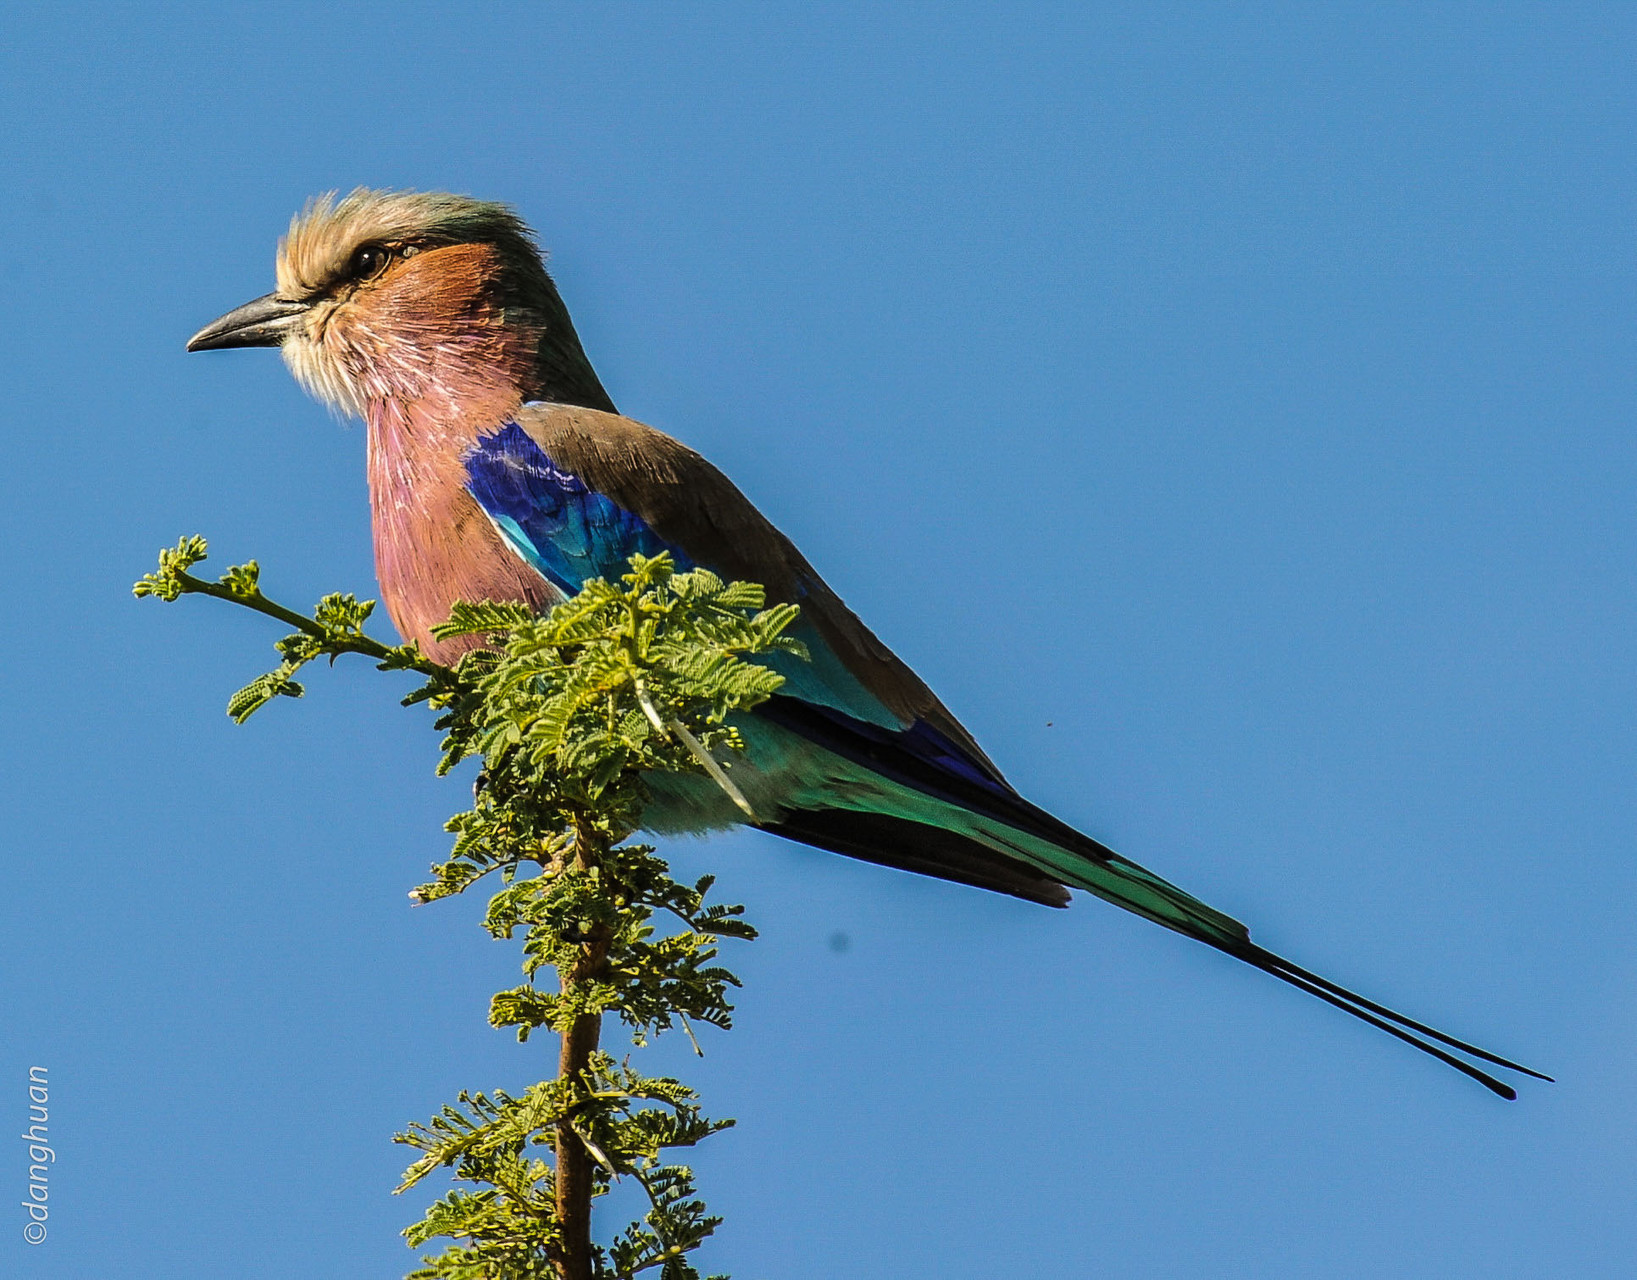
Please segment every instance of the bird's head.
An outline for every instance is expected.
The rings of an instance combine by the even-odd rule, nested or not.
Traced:
[[[522,397],[611,409],[527,226],[507,206],[445,193],[377,191],[360,188],[339,199],[333,193],[310,201],[278,244],[276,291],[238,307],[203,329],[188,342],[189,351],[277,345],[294,375],[315,396],[347,412],[363,415],[371,401],[413,402],[509,390]]]

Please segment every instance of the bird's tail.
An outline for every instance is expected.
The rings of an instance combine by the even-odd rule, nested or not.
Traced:
[[[1451,1050],[1499,1067],[1550,1082],[1550,1077],[1451,1036],[1331,982],[1252,942],[1246,927],[1133,862],[1082,836],[1081,840],[1096,850],[1069,850],[1013,831],[1006,842],[1037,866],[1047,852],[1053,874],[1074,887],[1078,887],[1241,960],[1396,1037],[1465,1074],[1503,1098],[1516,1099],[1515,1089]]]
[[[1237,958],[1396,1037],[1462,1072],[1506,1099],[1516,1098],[1514,1089],[1456,1053],[1543,1080],[1551,1078],[1461,1041],[1335,984],[1253,943],[1245,926],[1032,804],[995,776],[981,772],[941,738],[893,732],[790,699],[776,697],[757,711],[761,720],[778,725],[806,745],[853,764],[854,774],[833,759],[819,771],[826,778],[846,777],[847,786],[831,786],[822,803],[786,806],[776,819],[758,824],[780,835],[851,856],[1058,906],[1068,903],[1064,886],[1079,888]]]
[[[1462,1072],[1509,1101],[1516,1098],[1515,1089],[1438,1045],[1443,1045],[1482,1061],[1550,1083],[1553,1078],[1453,1037],[1341,987],[1247,940],[1242,949],[1228,952],[1279,979],[1317,997],[1398,1038]]]

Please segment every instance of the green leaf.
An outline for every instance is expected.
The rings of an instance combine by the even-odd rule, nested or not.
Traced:
[[[297,698],[304,696],[304,687],[290,678],[282,668],[257,678],[236,692],[229,700],[226,710],[235,723],[242,724],[255,712],[278,696],[285,696]]]

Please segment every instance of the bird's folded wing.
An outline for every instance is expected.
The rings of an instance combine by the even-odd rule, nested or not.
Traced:
[[[586,408],[539,403],[522,406],[513,422],[481,438],[465,457],[469,490],[518,554],[561,591],[572,594],[590,576],[618,579],[632,553],[671,552],[680,568],[705,567],[727,579],[759,582],[772,601],[795,603],[803,609],[799,633],[813,654],[811,664],[781,663],[786,695],[902,738],[904,751],[925,756],[929,765],[998,792],[1015,794],[969,734],[923,682],[852,613],[797,550],[718,469],[678,441],[631,419]]]

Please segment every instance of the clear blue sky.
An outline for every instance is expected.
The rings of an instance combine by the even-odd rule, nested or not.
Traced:
[[[224,698],[270,662],[275,629],[206,602],[135,603],[127,586],[181,532],[207,533],[222,564],[256,555],[282,598],[373,588],[359,430],[305,399],[270,351],[185,356],[193,329],[270,286],[274,238],[307,195],[359,184],[446,188],[514,202],[541,233],[589,351],[619,406],[704,450],[792,535],[843,594],[938,689],[1025,793],[1252,925],[1261,940],[1340,981],[1559,1076],[1510,1106],[1410,1050],[1242,966],[1087,898],[1062,914],[745,835],[673,848],[681,868],[715,870],[765,933],[740,953],[742,1025],[695,1066],[677,1044],[652,1052],[742,1123],[699,1155],[709,1203],[729,1219],[705,1263],[751,1277],[1626,1277],[1637,1274],[1636,648],[1633,8],[1619,5],[1100,5],[47,5],[8,13],[0,64],[4,413],[0,744],[7,837],[0,911],[0,1133],[24,1123],[27,1066],[52,1073],[52,1235],[30,1249],[21,1208],[0,1211],[0,1274],[24,1277],[391,1277],[413,1262],[396,1234],[427,1198],[388,1196],[406,1154],[388,1136],[464,1088],[518,1087],[547,1072],[551,1053],[486,1028],[483,1003],[516,961],[476,927],[479,903],[408,906],[465,783],[434,781],[435,735],[362,663],[315,674],[308,697],[233,729]],[[0,1153],[0,1206],[22,1199],[26,1151]]]

